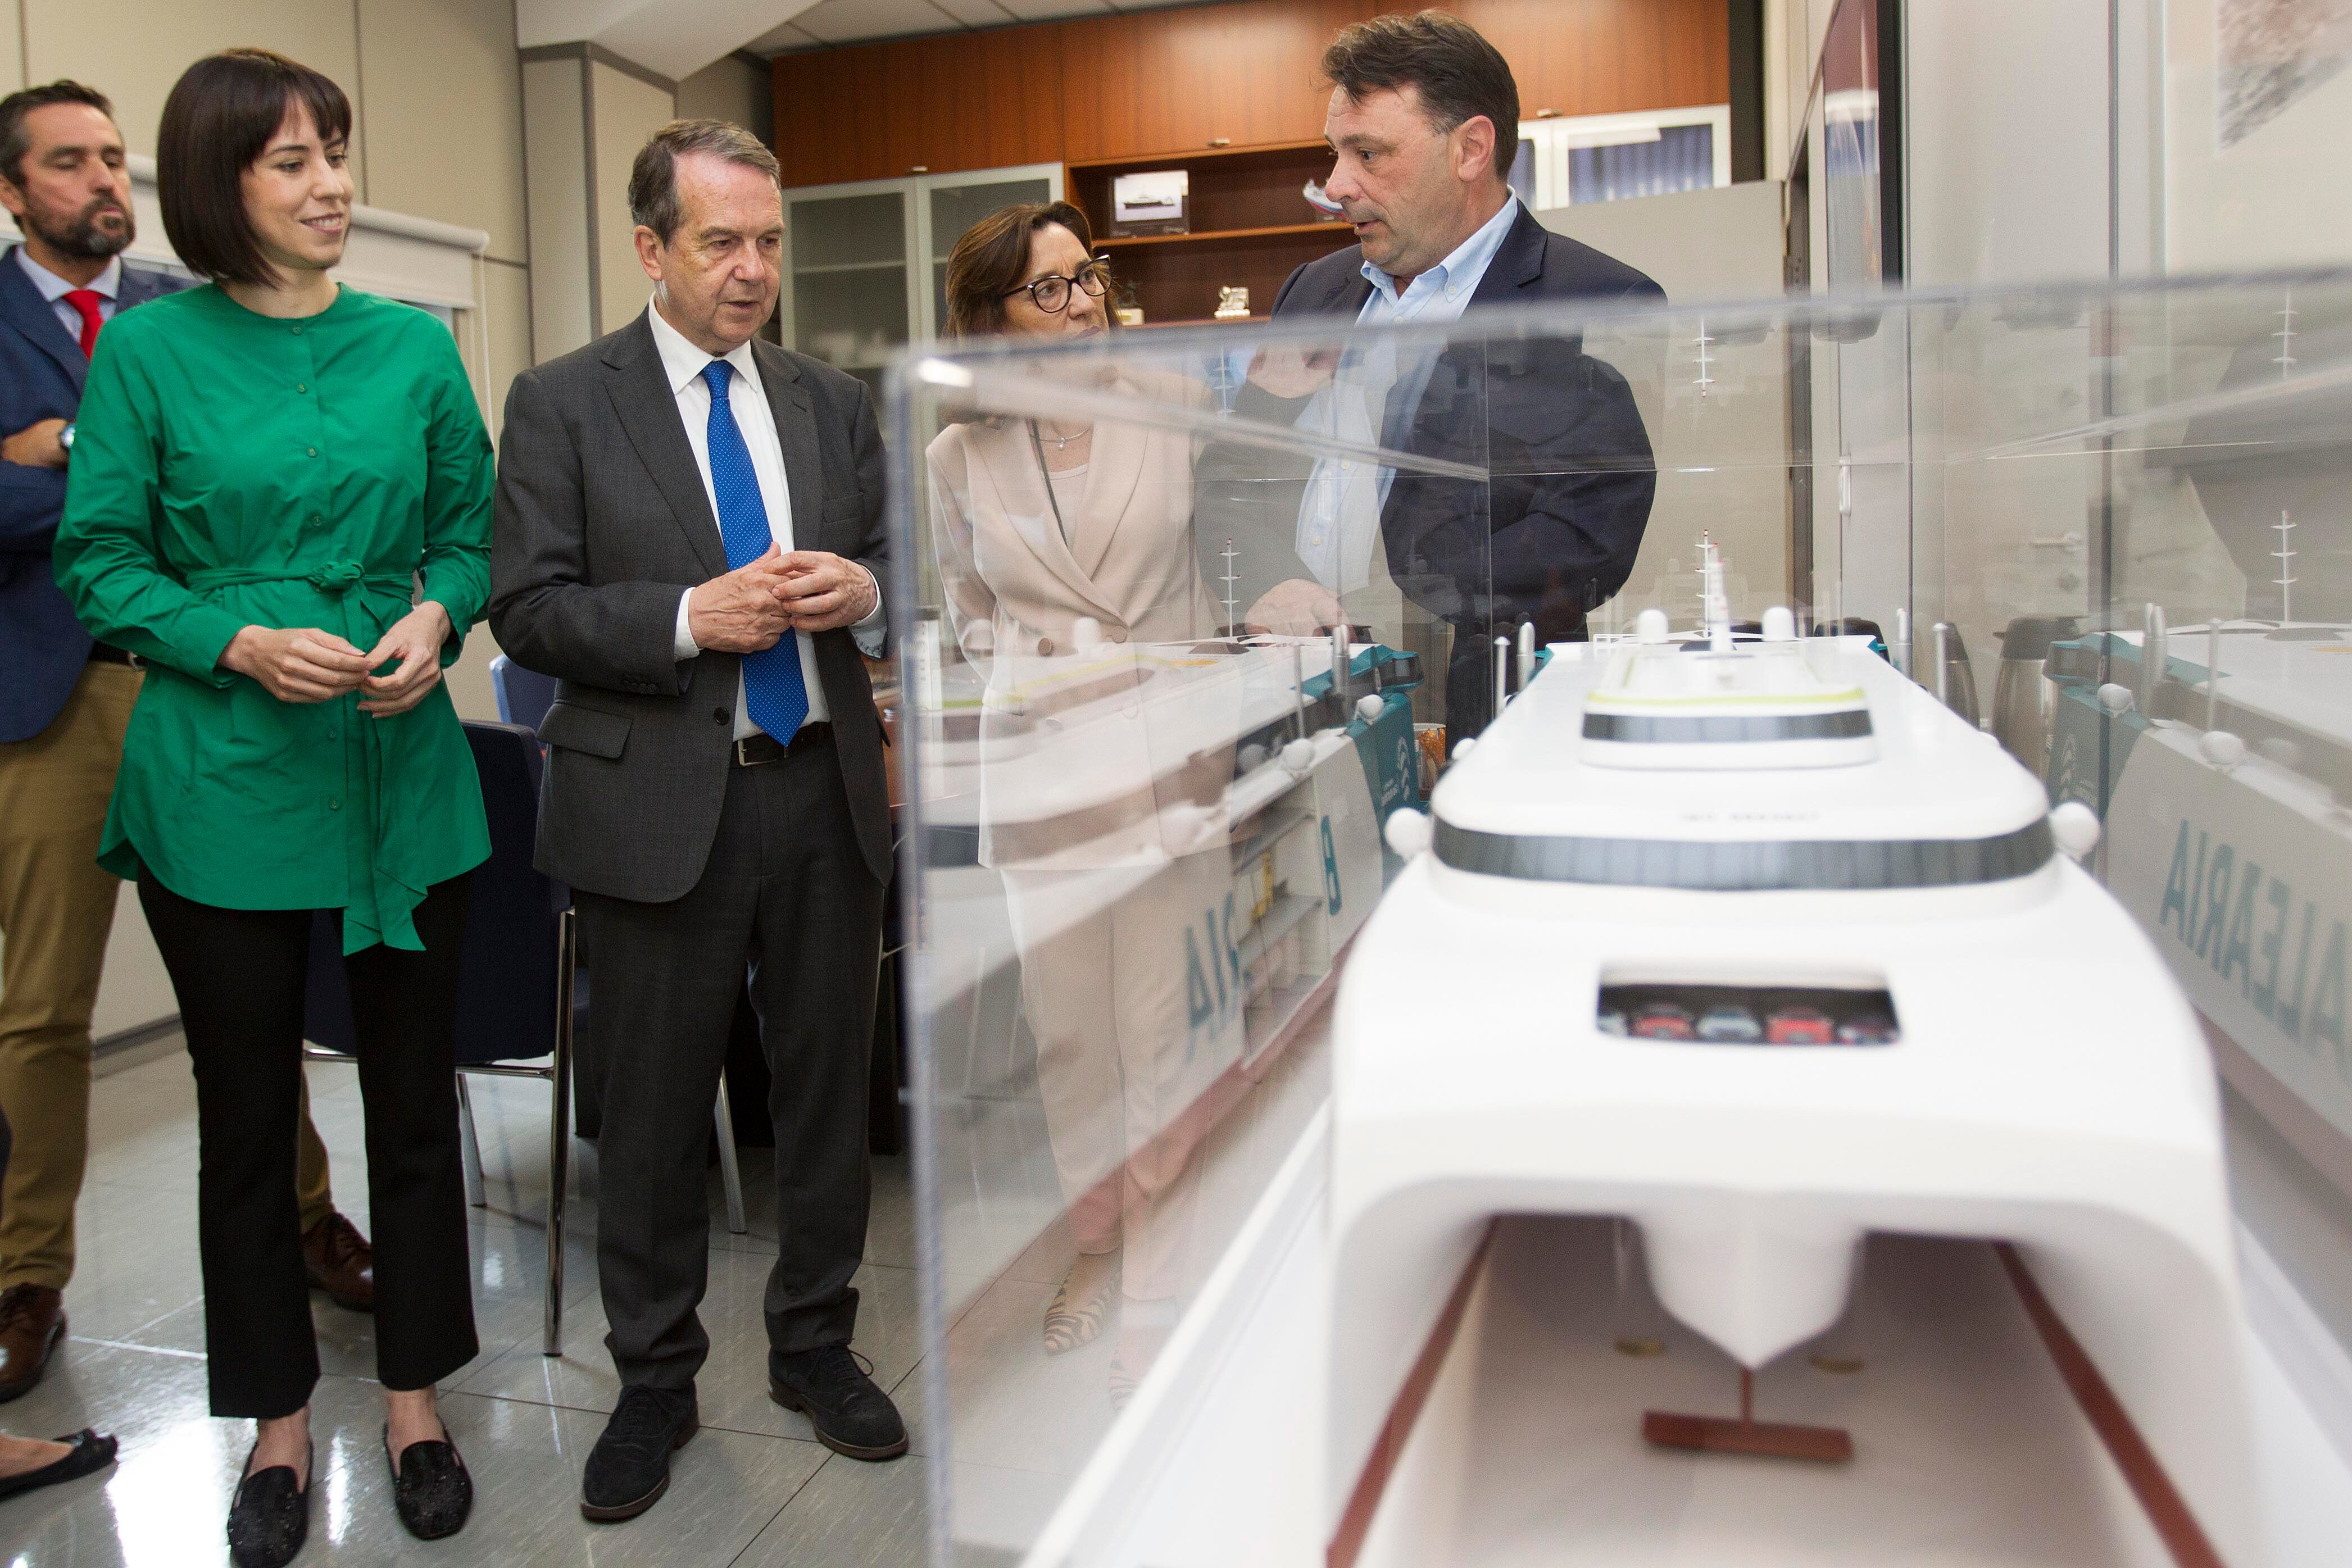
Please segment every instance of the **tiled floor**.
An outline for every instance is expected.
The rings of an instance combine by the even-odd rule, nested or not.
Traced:
[[[488,1203],[471,1212],[479,1356],[444,1383],[443,1411],[478,1482],[478,1508],[459,1537],[428,1546],[407,1538],[393,1513],[379,1437],[371,1320],[313,1299],[324,1375],[313,1400],[318,1493],[303,1563],[571,1564],[822,1568],[919,1563],[925,1554],[927,1459],[916,1385],[919,1343],[913,1219],[903,1161],[878,1161],[856,1343],[910,1416],[914,1453],[888,1465],[858,1464],[819,1447],[805,1419],[767,1400],[761,1293],[776,1235],[765,1151],[743,1150],[749,1235],[729,1234],[714,1171],[711,1275],[703,1314],[713,1349],[698,1382],[703,1432],[677,1456],[669,1496],[636,1522],[592,1527],[577,1513],[579,1470],[615,1396],[593,1266],[596,1175],[593,1149],[578,1145],[567,1222],[564,1355],[540,1354],[545,1246],[547,1088],[537,1082],[482,1078],[471,1084]],[[101,1475],[0,1503],[0,1563],[8,1568],[194,1568],[227,1561],[220,1529],[251,1427],[207,1417],[195,1224],[195,1129],[192,1086],[184,1053],[160,1045],[100,1077],[94,1090],[90,1174],[79,1210],[79,1262],[67,1300],[73,1334],[37,1391],[0,1410],[0,1431],[50,1437],[92,1424],[121,1437],[121,1461]],[[361,1102],[351,1068],[310,1066],[315,1117],[333,1156],[337,1205],[366,1228]]]

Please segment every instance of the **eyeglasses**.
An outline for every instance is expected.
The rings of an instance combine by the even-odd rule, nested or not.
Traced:
[[[1076,279],[1055,274],[1042,277],[1007,293],[1003,298],[1025,291],[1038,308],[1045,313],[1059,313],[1068,306],[1074,284],[1091,298],[1101,298],[1108,290],[1108,257],[1098,257],[1082,267]]]

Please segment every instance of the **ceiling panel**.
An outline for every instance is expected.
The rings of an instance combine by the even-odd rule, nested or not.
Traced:
[[[802,30],[795,25],[787,23],[757,38],[745,47],[747,52],[771,57],[781,53],[824,47],[823,41]]]
[[[1200,4],[1202,0],[820,0],[819,4],[747,46],[751,52],[771,57],[783,52],[903,37],[982,28],[1119,12]]]
[[[823,0],[793,18],[792,25],[828,44],[840,44],[903,36],[958,31],[963,25],[932,0]]]
[[[1106,0],[1001,0],[1006,8],[1024,21],[1034,21],[1105,13],[1127,7],[1108,4]]]
[[[995,0],[933,0],[936,4],[967,26],[975,28],[1002,26],[1020,19]]]

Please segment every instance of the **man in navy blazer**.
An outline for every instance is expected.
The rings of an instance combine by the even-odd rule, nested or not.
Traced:
[[[1261,353],[1236,402],[1237,413],[1485,470],[1485,483],[1326,457],[1309,461],[1226,446],[1203,458],[1203,504],[1240,508],[1236,528],[1198,530],[1212,558],[1231,534],[1251,604],[1245,623],[1294,633],[1356,619],[1349,598],[1383,567],[1404,596],[1454,628],[1446,713],[1455,734],[1475,734],[1492,708],[1490,637],[1528,619],[1544,642],[1582,635],[1586,612],[1619,590],[1632,570],[1655,493],[1654,455],[1626,377],[1584,350],[1580,333],[1521,329],[1418,349],[1371,340],[1343,351]],[[1277,322],[1326,316],[1366,326],[1451,323],[1468,310],[1581,300],[1602,306],[1663,305],[1664,290],[1640,271],[1543,227],[1510,191],[1507,174],[1517,145],[1518,98],[1507,63],[1467,22],[1437,11],[1381,16],[1341,30],[1322,61],[1333,87],[1326,125],[1336,164],[1324,190],[1341,208],[1360,243],[1294,270],[1272,303]],[[1203,565],[1213,581],[1227,569],[1212,559]]]
[[[54,580],[50,555],[64,503],[75,420],[97,337],[118,313],[186,285],[173,277],[121,265],[136,230],[124,147],[104,95],[65,80],[0,99],[0,200],[26,239],[0,256],[0,1104],[17,1134],[0,1196],[0,1403],[31,1390],[67,1329],[61,1295],[74,1266],[74,1217],[86,1156],[91,1019],[120,883],[96,864],[98,844],[141,675],[126,653],[92,643]],[[373,1305],[372,1256],[363,1237],[331,1209],[325,1150],[308,1120],[301,1129],[305,1241],[314,1281],[347,1307]]]
[[[69,458],[66,435],[77,413],[89,362],[81,308],[65,296],[87,293],[100,325],[120,311],[185,285],[165,275],[121,266],[117,256],[134,236],[127,172],[92,153],[106,138],[121,143],[103,105],[65,98],[18,113],[15,147],[0,148],[0,193],[29,244],[10,249],[0,273],[0,662],[12,674],[0,687],[0,744],[29,740],[56,720],[83,676],[93,645],[55,583],[48,557],[63,507]],[[36,193],[46,194],[45,168],[25,168],[37,136],[41,154],[73,159],[78,208],[59,225],[36,204]],[[38,285],[26,260],[46,265]],[[63,133],[44,137],[53,120]]]
[[[0,198],[26,240],[0,257],[0,1102],[20,1135],[0,1204],[0,1400],[33,1387],[66,1329],[60,1294],[73,1266],[73,1218],[86,1149],[90,1019],[119,884],[94,862],[121,747],[142,677],[123,655],[93,647],[53,579],[50,553],[64,503],[73,428],[94,341],[106,320],[171,286],[120,262],[135,232],[121,140],[103,96],[64,81],[0,100]]]

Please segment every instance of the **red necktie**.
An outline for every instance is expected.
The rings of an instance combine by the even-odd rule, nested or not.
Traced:
[[[79,341],[86,359],[93,355],[95,344],[103,323],[100,309],[102,297],[92,289],[72,289],[61,297],[79,316],[82,323]]]

